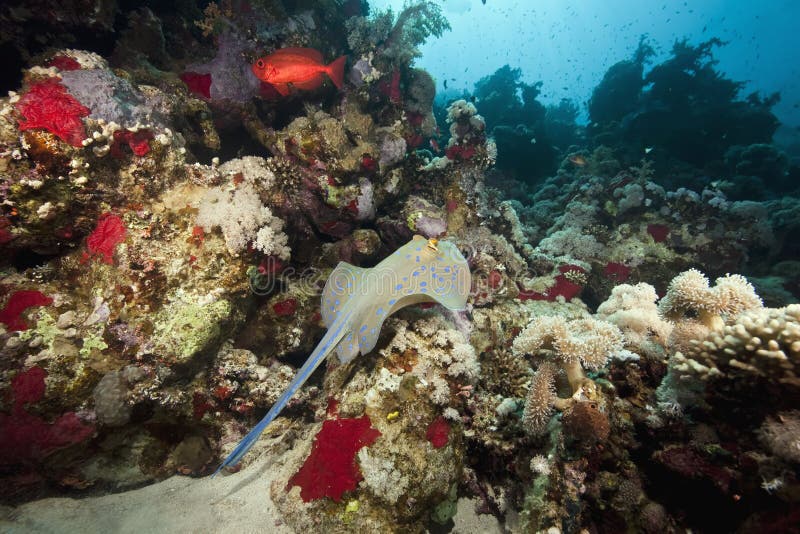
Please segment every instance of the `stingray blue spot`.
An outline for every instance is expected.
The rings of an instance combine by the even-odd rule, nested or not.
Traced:
[[[420,262],[420,256],[416,256],[416,262]]]
[[[411,254],[407,254],[406,257],[406,259],[410,259],[411,258]]]
[[[396,301],[396,299],[390,299],[388,302],[389,305],[393,305]]]
[[[446,273],[449,273],[450,271],[450,267],[445,267],[445,269],[444,269]]]
[[[347,341],[353,341],[353,334],[351,334],[347,336]]]
[[[403,277],[403,281],[408,281],[408,277]]]
[[[436,271],[436,267],[434,266],[431,267],[431,272],[435,272]]]
[[[416,272],[412,273],[413,274],[411,275],[415,277],[419,275],[419,273],[415,271]]]
[[[423,282],[425,281],[419,283],[420,286],[423,287],[427,286],[427,282]]]
[[[349,349],[352,350],[353,350],[354,345],[352,344],[353,343],[349,344]]]
[[[418,247],[414,250],[418,251],[421,251],[421,247]]]
[[[362,325],[361,329],[360,327],[360,332],[362,332],[366,330],[367,329],[367,325]]]
[[[334,311],[335,309],[334,305],[333,307],[332,305],[330,308],[331,311]]]
[[[371,334],[375,334],[376,333],[376,329],[374,328],[373,327],[370,331]]]
[[[340,300],[337,299],[334,304],[337,306],[341,305],[340,304]]]
[[[396,290],[399,290],[403,288],[403,285],[401,284],[397,284],[396,286]]]
[[[363,343],[366,343],[367,339],[367,337],[366,336],[362,336],[362,338],[361,338]]]
[[[420,288],[420,292],[425,293],[427,292],[427,289],[423,287],[424,288]]]
[[[424,266],[421,266],[420,271],[424,272],[425,270],[426,272],[426,266],[422,265]]]
[[[383,314],[383,308],[379,308],[376,310],[376,314],[379,315]]]

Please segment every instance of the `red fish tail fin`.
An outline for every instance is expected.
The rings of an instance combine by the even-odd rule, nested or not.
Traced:
[[[337,88],[342,89],[344,81],[344,69],[347,57],[345,56],[341,56],[326,66],[326,72]]]

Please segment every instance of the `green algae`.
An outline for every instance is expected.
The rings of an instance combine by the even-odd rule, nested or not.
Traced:
[[[232,304],[227,300],[218,300],[203,304],[196,302],[179,302],[168,305],[156,316],[153,338],[156,349],[169,361],[173,363],[185,363],[212,347],[220,338],[223,332],[223,326],[230,318],[233,312]]]

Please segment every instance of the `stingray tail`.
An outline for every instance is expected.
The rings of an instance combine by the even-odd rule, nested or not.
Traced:
[[[341,56],[326,66],[326,72],[337,88],[342,89],[344,81],[344,69],[347,57],[345,56]]]
[[[349,315],[341,320],[336,322],[327,332],[295,377],[286,390],[262,419],[241,441],[221,464],[211,477],[216,476],[223,468],[236,465],[256,442],[264,430],[279,414],[296,392],[306,381],[309,377],[347,332],[346,326]]]

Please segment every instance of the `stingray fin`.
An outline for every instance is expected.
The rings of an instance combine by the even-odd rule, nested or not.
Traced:
[[[321,302],[321,313],[324,325],[329,328],[335,321],[344,308],[345,304],[356,294],[356,290],[361,287],[364,276],[364,273],[369,270],[358,267],[345,262],[340,262],[330,275],[323,290]]]

